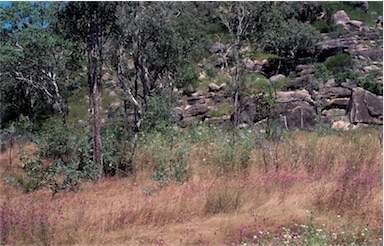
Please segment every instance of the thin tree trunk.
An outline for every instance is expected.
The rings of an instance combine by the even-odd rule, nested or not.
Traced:
[[[93,151],[93,161],[98,170],[98,178],[102,178],[104,175],[102,155],[101,121],[100,110],[102,91],[102,68],[103,62],[102,55],[103,57],[102,40],[102,32],[100,28],[102,19],[98,15],[98,9],[95,5],[91,4],[90,5],[88,20],[89,20],[88,26],[89,30],[88,51],[88,80],[90,92],[90,111],[92,122]]]

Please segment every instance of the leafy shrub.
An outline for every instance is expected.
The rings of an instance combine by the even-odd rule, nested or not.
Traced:
[[[347,54],[341,54],[327,58],[325,62],[324,63],[325,67],[330,71],[334,73],[341,72],[343,72],[351,68],[353,61],[351,56]]]
[[[23,188],[25,192],[30,192],[35,190],[41,187],[49,187],[54,190],[57,184],[57,180],[59,169],[57,165],[44,165],[43,160],[39,158],[30,158],[26,155],[20,157],[20,161],[22,164],[22,168],[27,172],[27,178],[18,178],[18,182]]]
[[[236,132],[234,136],[230,138],[230,134],[220,137],[218,145],[217,168],[220,174],[227,174],[233,172],[241,171],[245,171],[248,167],[250,157],[250,153],[255,145],[252,136],[251,132],[247,130]]]
[[[31,134],[33,126],[33,125],[28,116],[20,115],[18,119],[10,124],[6,128],[2,129],[0,129],[0,150],[1,152],[12,146],[15,142],[15,141],[22,140],[26,140],[31,138]]]
[[[266,32],[264,38],[264,50],[272,52],[280,56],[292,58],[298,62],[299,58],[308,57],[315,55],[319,50],[318,42],[320,41],[320,33],[313,27],[309,24],[303,23],[293,19],[288,20],[288,21],[280,23],[279,28],[273,29]]]
[[[177,88],[181,88],[188,84],[193,84],[198,78],[198,71],[195,65],[191,64],[189,64],[180,69],[180,70],[176,77],[175,82],[175,84]]]
[[[26,173],[27,177],[21,177],[17,179],[27,193],[40,187],[50,187],[55,193],[62,189],[72,188],[84,178],[89,179],[96,178],[97,170],[93,163],[92,144],[89,131],[77,130],[67,125],[63,124],[61,120],[57,118],[52,118],[44,124],[40,132],[36,133],[33,138],[38,150],[31,156],[22,153],[20,161]],[[49,163],[46,158],[53,159]]]
[[[320,33],[328,33],[333,31],[337,28],[336,27],[334,24],[327,20],[325,20],[319,19],[321,20],[317,20],[312,23],[312,26],[316,28]]]
[[[159,131],[162,131],[164,127],[170,124],[173,114],[172,108],[174,107],[175,99],[174,95],[170,91],[169,93],[165,92],[164,94],[155,95],[150,97],[148,103],[147,108],[143,114],[142,121],[142,125],[141,127],[144,132],[150,129],[155,129]]]
[[[378,82],[373,75],[368,75],[367,77],[363,78],[358,78],[358,80],[357,85],[377,95],[383,95],[383,84]]]
[[[331,79],[333,74],[332,73],[330,70],[328,70],[324,63],[315,63],[314,65],[315,71],[314,76],[321,79],[325,82],[330,79]]]

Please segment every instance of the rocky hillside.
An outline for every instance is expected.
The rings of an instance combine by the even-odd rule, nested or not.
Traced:
[[[275,63],[284,64],[285,59],[277,58],[255,58],[243,56],[243,65],[247,74],[256,75],[250,78],[256,82],[266,78],[266,88],[272,88],[271,92],[253,91],[248,87],[240,98],[239,110],[241,126],[245,127],[263,122],[267,119],[273,119],[281,126],[289,130],[300,129],[309,129],[320,123],[328,125],[336,129],[352,129],[357,127],[383,123],[382,114],[382,87],[383,79],[382,75],[383,57],[382,17],[377,18],[377,27],[368,27],[364,22],[350,19],[343,9],[333,15],[333,22],[343,27],[342,34],[328,33],[322,33],[321,51],[318,55],[316,63],[301,64],[280,74]],[[231,120],[232,108],[232,96],[223,76],[222,65],[217,58],[221,51],[228,49],[229,45],[216,42],[207,47],[212,56],[206,60],[217,60],[214,64],[218,71],[216,75],[218,79],[206,82],[207,72],[202,67],[199,80],[203,82],[195,86],[191,85],[182,91],[178,91],[179,96],[178,105],[174,110],[177,116],[176,120],[182,128],[193,122],[199,121],[215,124],[221,124]],[[338,66],[343,69],[336,70]],[[334,69],[334,73],[328,74]]]

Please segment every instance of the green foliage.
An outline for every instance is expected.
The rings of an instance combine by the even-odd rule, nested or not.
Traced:
[[[147,108],[142,117],[143,121],[141,129],[144,131],[148,131],[149,129],[153,129],[161,131],[163,127],[168,126],[171,122],[173,114],[172,108],[174,107],[175,99],[176,99],[172,92],[165,92],[165,93],[157,95],[150,97]]]
[[[1,93],[0,102],[4,107],[1,112],[2,126],[11,120],[15,119],[21,114],[29,116],[33,121],[43,120],[54,112],[50,107],[57,101],[61,100],[58,94],[65,93],[70,83],[71,71],[78,63],[78,56],[73,52],[73,44],[69,41],[64,39],[56,32],[55,25],[57,21],[56,14],[62,3],[49,3],[37,2],[33,3],[27,2],[13,2],[11,6],[7,7],[3,5],[0,6],[0,44],[0,65],[2,69],[0,88]]]
[[[310,25],[305,23],[302,23],[296,20],[288,20],[288,21],[280,23],[279,28],[273,29],[266,32],[264,36],[264,49],[280,56],[291,58],[297,60],[300,58],[314,56],[319,50],[320,33],[316,29]]]
[[[72,189],[84,179],[94,179],[98,173],[93,163],[92,146],[89,132],[82,130],[77,130],[67,125],[64,125],[60,119],[56,118],[52,118],[46,122],[38,133],[33,136],[33,140],[38,149],[32,156],[21,153],[21,157],[20,161],[26,173],[26,177],[20,177],[17,179],[27,192],[34,190],[40,187],[50,187],[55,193],[62,189]],[[109,158],[108,153],[105,158]],[[63,180],[58,178],[63,176]],[[107,165],[110,162],[106,161]]]
[[[342,72],[347,70],[350,69],[353,63],[352,57],[350,55],[346,54],[339,54],[339,55],[328,57],[324,63],[325,67],[330,71],[334,73],[338,72]]]
[[[268,87],[269,83],[268,79],[263,75],[258,73],[245,73],[243,76],[243,80],[241,84],[240,85],[240,89],[239,91],[240,97],[254,94],[266,91]]]
[[[24,140],[28,140],[32,137],[31,136],[33,125],[29,118],[29,117],[22,115],[21,114],[17,120],[10,123],[7,128],[0,129],[0,152],[1,152],[12,146],[14,143],[20,140],[22,141]]]
[[[357,85],[377,95],[383,95],[383,84],[378,81],[377,80],[374,75],[368,75],[367,77],[359,78],[357,80]]]
[[[331,22],[330,20],[325,20],[322,19],[314,21],[311,25],[317,29],[320,33],[328,33],[336,30],[336,25]]]
[[[185,182],[189,176],[189,170],[188,166],[189,158],[187,150],[189,145],[178,130],[173,127],[163,127],[162,131],[153,130],[148,132],[146,135],[141,137],[142,145],[141,151],[149,155],[151,159],[151,163],[150,167],[152,171],[151,179],[157,181],[162,185],[168,185],[170,181]]]
[[[332,78],[333,73],[329,70],[327,68],[324,63],[315,63],[314,65],[315,71],[314,75],[316,78],[320,78],[325,82],[330,79]]]
[[[258,52],[258,53],[253,54],[252,57],[253,59],[260,60],[268,60],[281,59],[283,58],[275,54],[263,53]]]
[[[194,84],[198,79],[198,71],[196,67],[192,64],[185,65],[185,68],[181,69],[180,69],[179,73],[176,74],[175,81],[175,85],[177,88],[181,88],[186,85],[189,84]]]
[[[35,190],[41,187],[49,187],[54,189],[57,182],[57,178],[59,171],[58,165],[49,165],[45,166],[42,159],[38,158],[31,158],[27,155],[20,156],[20,162],[22,167],[25,171],[27,175],[27,178],[22,178],[18,179],[18,183],[22,186],[25,192],[30,192]]]
[[[232,134],[235,134],[231,137],[227,135],[223,135],[220,139],[218,143],[218,155],[217,166],[219,174],[226,174],[239,171],[246,171],[248,167],[248,163],[250,156],[250,152],[255,146],[252,136],[251,132],[247,130],[240,130]]]
[[[210,113],[211,117],[221,117],[225,115],[231,115],[232,111],[232,105],[225,103],[226,104],[218,105],[216,109],[211,111]]]

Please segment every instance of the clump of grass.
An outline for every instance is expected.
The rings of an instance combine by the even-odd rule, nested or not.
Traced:
[[[223,187],[221,187],[208,196],[204,207],[205,213],[209,214],[230,213],[234,212],[240,208],[242,204],[242,199],[240,190],[235,187],[231,187],[227,185]]]
[[[211,111],[210,113],[212,117],[221,117],[225,115],[231,115],[232,111],[232,106],[228,103],[224,103],[224,104],[217,106],[217,108],[216,109]]]
[[[252,58],[256,60],[268,60],[281,59],[283,58],[275,54],[265,53],[255,53]]]

